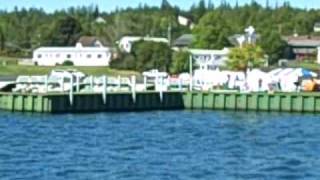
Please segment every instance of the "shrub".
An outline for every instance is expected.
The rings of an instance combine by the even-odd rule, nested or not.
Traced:
[[[119,58],[112,60],[110,64],[110,67],[115,69],[130,70],[135,70],[136,62],[134,56],[130,54],[122,54]]]
[[[65,61],[61,64],[64,66],[73,66],[74,64],[72,61],[68,60]]]

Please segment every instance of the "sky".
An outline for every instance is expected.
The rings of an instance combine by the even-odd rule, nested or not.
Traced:
[[[132,7],[136,7],[140,4],[156,5],[159,6],[162,0],[0,0],[0,10],[13,10],[15,6],[21,8],[23,7],[28,8],[32,7],[43,8],[46,12],[51,12],[58,9],[65,9],[72,6],[76,7],[86,5],[98,5],[101,10],[109,12],[116,9],[117,7],[121,8]],[[320,0],[288,0],[292,6],[303,8],[320,8]],[[176,5],[183,9],[187,9],[193,4],[199,2],[199,0],[168,0],[171,4]],[[277,1],[278,1],[278,4],[282,4],[285,0],[268,0],[270,5],[275,5]],[[243,4],[251,2],[251,0],[238,0],[239,4]],[[210,0],[217,6],[222,0]],[[255,0],[265,6],[267,0]],[[236,0],[225,0],[231,4],[235,4]]]

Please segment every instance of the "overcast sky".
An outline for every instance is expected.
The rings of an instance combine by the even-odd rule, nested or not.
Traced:
[[[162,0],[0,0],[0,9],[5,10],[12,10],[15,6],[22,7],[27,7],[25,8],[33,7],[42,8],[49,12],[51,12],[57,9],[64,9],[73,6],[92,5],[98,5],[101,10],[106,11],[111,11],[118,7],[120,8],[131,7],[137,7],[140,3],[144,4],[153,5],[160,5]],[[291,5],[298,7],[305,8],[320,8],[320,0],[290,0]],[[171,4],[176,5],[184,9],[188,9],[192,4],[199,2],[199,0],[168,0]],[[278,1],[278,4],[282,4],[284,0],[273,0],[269,0],[269,4],[274,5]],[[244,4],[252,1],[250,0],[238,0],[239,3],[240,4]],[[210,0],[217,6],[222,0]],[[265,6],[266,0],[255,0]],[[233,5],[237,0],[225,0]]]

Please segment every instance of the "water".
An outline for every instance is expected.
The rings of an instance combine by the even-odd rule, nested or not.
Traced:
[[[28,180],[47,179],[51,180],[60,179],[94,180],[107,179],[113,180],[172,179],[182,180],[201,179],[207,180],[217,179],[320,179],[320,118],[316,115],[264,113],[189,111],[156,112],[134,113],[115,113],[80,115],[51,115],[13,114],[5,112],[0,112],[0,180],[16,180],[21,179]]]

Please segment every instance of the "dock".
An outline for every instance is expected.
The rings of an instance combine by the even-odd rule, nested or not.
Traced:
[[[286,93],[282,92],[276,93],[251,93],[229,92],[188,92],[184,94],[184,105],[186,109],[193,109],[222,110],[245,111],[255,111],[278,112],[293,112],[306,113],[304,112],[313,113],[320,113],[320,93],[305,93],[301,92],[291,93]]]
[[[37,94],[9,93],[0,93],[0,109],[15,112],[25,112],[48,113],[80,113],[103,112],[139,111],[156,110],[164,110],[183,109],[184,106],[182,93],[178,92],[165,92],[161,94],[157,92],[139,92],[135,93],[125,92],[111,92],[104,96],[100,93],[76,93],[71,96],[67,93]]]
[[[185,109],[204,110],[221,110],[244,111],[288,112],[313,113],[320,113],[320,93],[259,93],[219,92],[187,92],[171,91],[165,92],[147,91],[145,92],[111,92],[104,95],[100,93],[76,93],[72,94],[64,93],[39,94],[33,93],[0,93],[0,109],[13,112],[55,113],[81,113],[104,112],[142,111],[157,110],[181,110]]]

